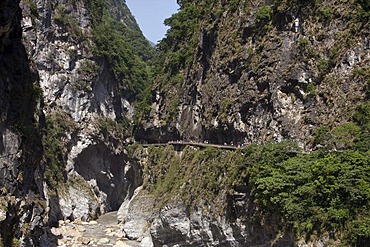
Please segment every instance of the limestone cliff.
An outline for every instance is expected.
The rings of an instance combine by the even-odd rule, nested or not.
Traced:
[[[122,79],[122,66],[130,66],[122,62],[120,65],[113,64],[124,59],[119,57],[112,60],[109,54],[108,46],[118,49],[113,42],[115,41],[125,45],[126,50],[118,52],[114,56],[119,56],[120,52],[126,52],[130,58],[139,63],[141,59],[138,51],[132,46],[126,44],[130,32],[137,37],[137,44],[150,47],[149,42],[144,39],[135,21],[123,1],[40,1],[22,1],[23,18],[22,22],[24,39],[30,60],[34,61],[38,75],[44,103],[43,111],[46,121],[43,143],[47,183],[45,188],[47,201],[49,205],[49,223],[55,223],[59,218],[82,219],[92,219],[105,212],[118,209],[123,200],[131,194],[140,183],[140,169],[136,164],[130,161],[124,151],[124,145],[130,137],[130,123],[133,118],[133,102],[136,98],[135,88],[131,86],[132,73]],[[110,39],[111,45],[104,38]]]
[[[294,140],[307,150],[315,148],[312,141],[312,136],[319,127],[324,125],[333,128],[344,122],[349,120],[356,105],[367,100],[369,87],[367,79],[369,64],[369,23],[367,14],[368,6],[362,1],[274,1],[235,1],[231,4],[224,1],[203,1],[198,7],[194,7],[194,1],[181,1],[182,8],[179,13],[168,20],[171,29],[160,45],[168,59],[160,73],[153,93],[156,99],[153,105],[149,121],[144,126],[142,132],[138,132],[137,138],[151,141],[161,139],[177,139],[239,144],[262,143],[270,140],[279,141],[286,139]]]
[[[119,210],[119,220],[126,237],[136,246],[317,246],[352,243],[359,245],[368,242],[370,187],[367,166],[369,162],[370,111],[369,98],[370,54],[369,3],[362,0],[332,1],[327,0],[225,1],[202,1],[180,0],[180,12],[165,21],[171,28],[157,47],[157,54],[142,34],[123,0],[3,0],[0,4],[0,125],[0,219],[1,231],[0,246],[56,246],[57,241],[48,228],[58,225],[58,220],[89,221],[108,211]],[[166,143],[173,140],[228,145],[229,149],[174,143],[165,147],[143,146],[138,143]],[[255,146],[269,141],[278,141],[280,145]],[[341,242],[341,235],[356,236]],[[286,138],[299,145],[285,144]],[[314,205],[306,208],[300,202]],[[317,149],[321,152],[307,154]]]
[[[181,11],[165,21],[170,27],[166,37],[159,44],[163,64],[157,68],[157,73],[152,92],[154,101],[150,113],[135,133],[138,141],[153,143],[165,143],[175,140],[242,146],[247,146],[246,151],[224,159],[226,152],[206,151],[190,155],[180,149],[179,158],[171,157],[171,150],[164,150],[161,157],[155,148],[149,150],[148,166],[144,171],[144,189],[158,193],[161,203],[151,217],[143,215],[151,224],[150,231],[154,246],[172,245],[209,246],[335,246],[350,243],[341,234],[353,226],[367,228],[369,223],[348,223],[334,230],[323,230],[321,222],[317,235],[310,239],[311,233],[300,239],[294,226],[304,223],[303,217],[291,224],[289,218],[279,218],[291,210],[293,219],[302,209],[307,216],[308,205],[289,204],[311,196],[311,185],[319,183],[314,174],[308,184],[301,184],[308,177],[282,179],[286,176],[300,172],[302,168],[310,170],[322,161],[310,163],[308,158],[292,161],[297,166],[290,170],[288,163],[284,163],[279,171],[272,169],[260,177],[260,170],[251,176],[252,167],[258,163],[259,157],[253,155],[254,144],[290,140],[298,144],[304,153],[319,149],[328,151],[345,150],[353,146],[353,137],[346,135],[346,141],[332,141],[340,136],[340,129],[353,123],[355,110],[369,103],[369,67],[370,63],[369,42],[369,1],[188,1],[179,1]],[[319,209],[324,199],[320,199],[314,215],[321,217],[327,208],[329,222],[333,224],[335,215],[328,205],[339,208],[342,203],[334,200]],[[322,162],[324,171],[330,167],[339,172],[332,175],[339,184],[346,180],[339,177],[340,164],[346,164],[345,157],[342,163]],[[279,166],[273,154],[267,152],[263,154],[271,161],[263,161],[261,167]],[[293,192],[279,189],[289,184],[303,185]],[[369,240],[368,235],[361,237],[351,243],[358,247]],[[250,154],[251,160],[242,162],[233,174],[233,166]],[[353,214],[346,219],[355,221],[363,217]],[[295,193],[301,195],[302,190],[308,192],[299,199],[293,199]],[[286,158],[297,152],[294,148],[286,153]],[[363,165],[369,162],[368,153],[363,156]],[[277,197],[284,195],[288,196],[276,204]],[[367,137],[369,131],[366,127],[360,131]],[[235,178],[231,186],[226,185],[229,178]],[[326,179],[331,176],[326,173],[317,177]],[[342,192],[336,191],[334,197],[339,198]],[[311,231],[316,223],[308,222]],[[369,185],[369,180],[362,177],[364,184]],[[271,207],[260,215],[266,205]],[[368,151],[370,145],[366,144],[364,152]],[[143,200],[147,203],[148,198],[144,193]],[[133,208],[137,207],[137,199],[133,202]],[[258,192],[263,199],[258,203]],[[128,225],[126,230],[130,233],[132,228]],[[335,157],[341,157],[340,153],[334,153]],[[318,195],[325,189],[317,190]]]
[[[0,103],[1,111],[0,134],[0,184],[1,188],[0,197],[0,223],[1,227],[0,238],[0,243],[6,246],[18,245],[20,239],[29,245],[35,244],[43,233],[43,219],[45,215],[45,204],[43,200],[43,173],[44,167],[41,162],[42,156],[41,136],[42,116],[40,111],[42,100],[40,96],[41,91],[38,82],[38,75],[34,64],[29,58],[22,40],[22,29],[21,25],[22,11],[19,5],[19,1],[1,1],[0,6],[0,90],[1,98]]]
[[[137,186],[141,184],[141,168],[134,160],[130,160],[125,153],[124,144],[129,141],[134,112],[133,103],[138,97],[136,85],[133,84],[135,73],[131,71],[123,76],[122,67],[142,68],[146,66],[144,60],[150,59],[151,45],[143,36],[124,1],[63,1],[25,0],[23,1],[2,1],[0,5],[1,99],[1,169],[1,244],[8,246],[21,244],[28,246],[54,246],[53,239],[49,234],[46,226],[55,225],[59,219],[73,219],[91,220],[108,211],[117,210],[123,201],[131,196]],[[110,44],[104,39],[105,35],[115,35],[107,37],[111,43],[115,41],[126,49],[113,54],[117,57],[113,61],[108,49]],[[127,56],[132,64],[125,64]],[[147,75],[143,73],[139,75],[144,80]],[[136,40],[129,43],[134,35]]]

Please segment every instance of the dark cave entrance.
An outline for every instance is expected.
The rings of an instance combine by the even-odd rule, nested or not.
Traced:
[[[75,160],[75,170],[87,181],[95,179],[98,188],[93,188],[94,192],[98,196],[100,191],[105,193],[107,197],[106,200],[106,204],[108,211],[117,211],[127,196],[128,195],[131,197],[135,188],[141,184],[141,173],[139,168],[132,164],[130,168],[126,170],[126,167],[130,161],[124,153],[117,154],[103,143],[93,145],[85,149]]]

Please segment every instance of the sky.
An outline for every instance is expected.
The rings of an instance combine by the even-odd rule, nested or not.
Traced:
[[[179,7],[176,0],[125,0],[131,12],[134,16],[140,27],[145,37],[149,40],[156,44],[164,37],[168,27],[163,24],[164,20],[169,17],[174,13],[176,13]]]

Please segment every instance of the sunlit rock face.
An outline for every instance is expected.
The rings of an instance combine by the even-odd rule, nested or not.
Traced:
[[[123,204],[118,213],[118,217],[123,224],[122,228],[127,238],[137,242],[146,247],[153,246],[248,246],[264,245],[269,244],[275,247],[282,247],[295,246],[295,241],[292,233],[287,231],[283,234],[279,234],[281,223],[279,218],[272,215],[265,219],[263,224],[256,219],[252,220],[248,217],[253,215],[257,210],[246,194],[240,193],[233,198],[230,198],[226,215],[222,215],[216,216],[207,210],[201,209],[203,205],[199,204],[199,208],[197,207],[190,210],[180,199],[178,203],[173,202],[159,208],[157,203],[161,200],[156,200],[150,193],[140,188],[134,195],[131,200]]]
[[[150,131],[159,138],[165,139],[170,133],[174,139],[179,136],[182,140],[207,141],[215,143],[233,143],[246,144],[291,139],[308,151],[314,149],[311,138],[317,128],[323,125],[334,127],[351,118],[351,112],[356,106],[367,99],[366,80],[356,74],[357,68],[369,66],[369,28],[359,28],[363,25],[368,26],[365,20],[358,22],[355,17],[357,13],[357,3],[344,3],[339,6],[331,1],[321,5],[313,1],[285,4],[281,1],[274,3],[270,2],[262,3],[241,1],[233,7],[221,1],[216,1],[211,7],[204,7],[204,13],[195,21],[201,25],[195,29],[192,34],[177,40],[169,50],[175,54],[180,48],[192,50],[187,67],[168,79],[182,78],[177,84],[163,81],[155,88],[155,98],[150,117],[142,129]],[[346,17],[340,14],[326,18],[322,13],[324,8],[331,9],[335,13],[341,9]],[[272,10],[270,17],[263,21],[258,18],[262,9]],[[166,65],[170,68],[177,64],[171,60]],[[351,29],[348,25],[355,22],[358,29]],[[145,140],[145,135],[138,131],[138,138]],[[186,37],[194,43],[189,42],[181,43]],[[148,141],[152,140],[152,135],[146,134]]]
[[[162,44],[167,56],[153,90],[153,102],[149,116],[137,130],[134,137],[141,142],[156,143],[177,140],[233,145],[263,144],[272,141],[293,140],[307,153],[319,148],[314,139],[321,127],[332,129],[352,121],[355,109],[369,99],[368,69],[370,64],[369,27],[368,17],[362,19],[360,13],[368,15],[368,5],[362,1],[340,2],[334,1],[256,1],[226,1],[181,1],[181,13],[167,22],[173,27]],[[150,232],[154,246],[314,246],[324,246],[326,239],[295,243],[293,234],[288,228],[282,236],[275,226],[284,225],[277,217],[269,215],[260,221],[252,221],[253,216],[258,210],[253,203],[253,195],[245,192],[223,198],[222,202],[227,204],[226,210],[215,216],[214,208],[218,202],[207,204],[197,201],[189,207],[182,205],[181,198],[183,191],[191,191],[189,187],[197,189],[197,184],[190,185],[193,179],[208,177],[194,168],[191,178],[182,185],[179,197],[171,194],[173,200],[157,207],[150,221]],[[156,172],[158,180],[166,174],[170,176],[190,163],[179,161],[179,167],[162,165],[158,172],[148,169],[149,176]],[[164,185],[152,177],[154,190]],[[173,178],[167,185],[171,188],[176,187],[177,178]],[[221,190],[220,194],[230,192]],[[229,167],[227,162],[222,167]],[[133,208],[138,204],[133,201]]]
[[[134,161],[130,161],[124,153],[125,140],[124,129],[116,129],[114,123],[122,119],[132,119],[133,114],[132,97],[129,92],[123,94],[109,64],[104,59],[100,59],[93,53],[94,45],[92,30],[92,19],[90,6],[88,1],[38,1],[22,1],[20,5],[22,9],[23,16],[21,20],[23,35],[23,40],[29,57],[38,73],[40,87],[42,91],[43,106],[42,111],[49,126],[61,126],[62,130],[56,137],[63,136],[60,141],[64,154],[59,165],[65,167],[60,187],[47,186],[45,190],[49,207],[49,223],[54,224],[60,219],[93,219],[105,212],[118,209],[123,200],[131,195],[136,187],[141,183],[140,169]],[[132,16],[127,16],[129,12],[116,13],[124,21],[132,21]],[[120,11],[124,10],[125,4],[121,2],[111,2]],[[105,124],[106,129],[101,128]]]
[[[90,3],[95,1],[71,0],[1,0],[0,5],[0,110],[0,242],[7,246],[55,246],[57,241],[48,229],[60,220],[90,221],[109,211],[118,210],[118,217],[124,236],[142,246],[295,246],[293,234],[288,228],[281,234],[281,219],[273,215],[255,221],[249,216],[260,213],[253,203],[253,196],[245,189],[234,192],[222,191],[224,210],[217,215],[213,210],[217,203],[206,208],[201,200],[190,209],[180,198],[160,205],[153,193],[144,186],[140,187],[151,172],[145,151],[133,158],[126,146],[135,138],[139,142],[158,143],[180,140],[232,145],[238,145],[290,139],[296,142],[306,151],[313,150],[312,136],[320,126],[334,127],[349,120],[354,108],[360,103],[369,99],[369,84],[355,68],[368,68],[370,61],[369,28],[358,28],[348,30],[351,7],[348,1],[334,7],[335,1],[323,1],[338,12],[329,20],[315,15],[322,12],[319,6],[309,6],[313,1],[291,6],[275,15],[265,24],[256,21],[258,10],[265,4],[272,8],[272,2],[234,1],[237,5],[233,10],[226,1],[214,1],[197,21],[191,44],[192,52],[186,67],[180,70],[177,83],[169,83],[160,76],[152,90],[153,107],[142,124],[135,129],[134,138],[129,129],[135,112],[133,92],[119,82],[108,60],[94,54],[93,23]],[[134,20],[127,12],[124,1],[112,0],[109,6],[118,22],[125,26]],[[301,246],[321,246],[321,240],[316,243],[302,243]],[[169,170],[163,169],[159,172],[162,176]]]
[[[11,246],[13,241],[19,241],[26,246],[55,246],[55,239],[45,226],[57,224],[59,219],[82,220],[91,220],[108,211],[117,210],[123,201],[131,197],[136,187],[142,183],[140,165],[126,155],[125,146],[130,137],[127,125],[116,125],[123,119],[131,121],[134,113],[132,92],[126,87],[120,86],[108,62],[93,53],[94,45],[92,34],[92,19],[89,1],[48,1],[40,0],[32,1],[21,1],[1,1],[0,7],[0,106],[2,110],[0,114],[0,201],[1,205],[0,220],[1,227],[0,242],[7,246]],[[111,1],[116,8],[117,21],[131,25],[138,26],[124,3],[120,1]]]

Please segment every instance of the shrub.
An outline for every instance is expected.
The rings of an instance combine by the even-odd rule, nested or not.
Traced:
[[[309,82],[307,85],[306,91],[308,92],[306,93],[312,94],[310,95],[316,96],[318,92],[318,90],[316,88],[314,83],[313,82]]]
[[[67,137],[67,133],[75,128],[74,123],[69,116],[63,113],[55,113],[46,117],[46,129],[44,130],[44,134],[42,138],[42,143],[44,151],[44,159],[46,163],[45,174],[46,181],[48,185],[54,187],[58,185],[59,183],[64,181],[64,173],[66,162],[66,145],[68,144]]]
[[[366,246],[370,241],[370,216],[366,214],[361,216],[360,215],[359,219],[353,221],[348,224],[348,226],[350,234],[349,236],[350,242],[353,246]]]
[[[63,4],[58,4],[55,10],[54,20],[59,24],[66,28],[72,38],[76,39],[80,41],[83,39],[83,34],[81,29],[77,21],[74,17],[70,15],[70,13],[67,9],[67,7]]]
[[[38,19],[40,16],[38,10],[37,5],[33,0],[29,0],[29,4],[30,8],[31,16],[33,20],[36,19]]]
[[[158,47],[161,52],[167,53],[167,57],[169,57],[168,63],[165,64],[165,71],[171,73],[171,75],[175,75],[183,68],[188,65],[193,56],[194,50],[194,40],[198,32],[199,26],[198,21],[200,17],[200,10],[195,3],[187,3],[182,5],[180,11],[174,14],[169,18],[164,21],[164,24],[170,27],[167,33],[165,38],[159,43]]]
[[[345,229],[347,223],[352,221],[355,215],[359,213],[365,208],[369,206],[370,196],[370,180],[367,175],[369,168],[365,165],[370,161],[368,157],[356,151],[347,151],[342,153],[334,153],[326,154],[322,156],[315,153],[308,155],[300,155],[283,160],[278,163],[272,162],[267,164],[261,163],[257,160],[256,164],[251,168],[251,180],[254,184],[254,194],[256,203],[262,207],[266,212],[279,212],[288,223],[294,226],[295,230],[298,235],[313,234],[315,231],[320,233],[341,229]],[[352,233],[347,232],[347,236],[351,236]]]
[[[365,102],[367,103],[362,103],[356,110],[355,114],[354,115],[354,121],[361,127],[361,131],[360,133],[358,142],[356,144],[356,148],[364,152],[370,150],[370,102]]]
[[[103,59],[107,62],[113,75],[118,82],[118,87],[121,92],[129,90],[135,98],[135,120],[140,121],[141,117],[150,110],[151,95],[150,91],[151,89],[153,69],[152,65],[155,54],[155,50],[136,27],[131,25],[126,25],[118,21],[115,16],[114,17],[110,11],[106,0],[90,0],[89,3],[91,11],[93,26],[92,32],[95,44],[93,51],[98,58]]]
[[[110,65],[111,71],[115,78],[119,83],[119,88],[121,91],[130,90],[135,94],[137,100],[142,102],[136,106],[141,106],[145,107],[147,103],[147,90],[149,89],[152,82],[152,73],[151,71],[152,67],[142,60],[136,52],[130,43],[125,40],[125,31],[126,29],[123,24],[118,22],[109,16],[103,18],[102,23],[94,22],[99,25],[94,27],[93,34],[96,46],[94,47],[93,52],[99,57],[105,59]],[[144,109],[138,109],[139,113]]]
[[[364,10],[365,11],[369,12],[370,10],[370,2],[367,0],[357,0],[357,1],[361,6]]]
[[[272,16],[272,8],[269,6],[265,5],[257,9],[255,16],[256,22],[256,23],[260,25],[264,25],[271,20]]]
[[[101,132],[106,138],[109,137],[115,138],[117,140],[122,141],[126,138],[132,135],[131,130],[132,132],[132,127],[128,119],[124,118],[118,121],[115,120],[110,118],[105,118],[103,117],[98,119],[99,126],[101,130]]]
[[[229,3],[230,10],[233,12],[237,10],[239,4],[239,0],[230,0]]]
[[[335,145],[337,149],[347,149],[353,147],[355,142],[358,141],[361,129],[358,125],[352,122],[348,122],[348,123],[341,124],[341,125],[337,127],[332,131],[334,138]]]
[[[318,65],[319,72],[319,76],[322,80],[323,79],[325,75],[329,73],[335,65],[334,61],[330,59],[320,59]]]
[[[100,68],[99,67],[96,62],[89,60],[84,60],[81,64],[79,68],[78,72],[84,75],[86,75],[90,77],[96,77],[98,74]]]
[[[354,118],[355,122],[359,124],[360,126],[367,127],[368,124],[370,124],[370,102],[367,102],[363,103],[358,106],[354,115]]]
[[[322,126],[317,129],[315,134],[314,135],[314,144],[322,147],[323,148],[330,150],[331,149],[334,147],[333,144],[334,138],[329,127],[327,126]]]

